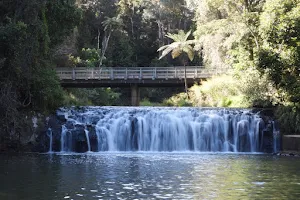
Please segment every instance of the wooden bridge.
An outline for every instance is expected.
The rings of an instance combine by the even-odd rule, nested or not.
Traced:
[[[227,70],[213,69],[207,69],[201,66],[189,66],[185,67],[182,66],[178,67],[128,67],[100,68],[57,68],[56,70],[62,86],[65,87],[88,88],[103,87],[131,87],[132,105],[139,105],[139,87],[173,87],[184,86],[184,78],[186,77],[188,86],[190,86],[202,79],[206,79],[211,77],[214,75],[225,73]]]

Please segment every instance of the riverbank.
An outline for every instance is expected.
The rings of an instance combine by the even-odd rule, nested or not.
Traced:
[[[300,135],[283,135],[282,138],[282,151],[277,154],[277,155],[284,156],[295,156],[300,157]]]
[[[27,144],[23,144],[23,145],[18,141],[12,141],[8,142],[2,143],[0,145],[0,153],[17,153],[32,152],[34,145],[29,143]]]
[[[300,151],[282,151],[280,152],[275,154],[275,155],[280,156],[296,157],[300,157]]]

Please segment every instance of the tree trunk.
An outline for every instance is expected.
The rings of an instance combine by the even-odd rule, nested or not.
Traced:
[[[98,27],[97,43],[97,50],[101,49],[100,48],[100,31]]]
[[[184,60],[184,78],[185,90],[187,97],[188,101],[189,99],[188,89],[187,82],[186,69],[186,65]]]
[[[132,38],[134,38],[134,26],[133,17],[130,17],[131,25],[131,30]]]
[[[248,0],[244,0],[245,6],[245,8],[248,12],[249,10],[249,4]]]
[[[102,45],[102,49],[101,53],[102,51],[99,63],[99,67],[101,67],[103,63],[103,60],[105,55],[106,49],[107,51],[108,44],[112,31],[110,31],[108,37],[104,37],[104,42],[103,42],[104,44]]]

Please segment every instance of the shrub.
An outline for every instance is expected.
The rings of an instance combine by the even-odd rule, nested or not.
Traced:
[[[220,76],[216,76],[212,78],[205,81],[201,82],[201,85],[194,85],[190,90],[190,95],[192,104],[196,106],[222,107],[248,107],[247,103],[242,101],[244,95],[240,91],[238,87],[238,82],[233,76],[227,75],[222,75]]]
[[[280,129],[283,134],[300,134],[300,108],[295,106],[278,106],[275,112],[275,116],[278,121],[280,125]]]

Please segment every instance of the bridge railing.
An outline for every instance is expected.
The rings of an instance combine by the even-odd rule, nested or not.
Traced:
[[[138,79],[142,80],[143,79],[153,79],[151,80],[160,79],[184,79],[185,75],[185,67],[181,66],[179,67],[125,67],[103,68],[56,68],[57,74],[61,80],[88,80],[93,79],[102,80],[100,79],[107,80],[116,80]],[[186,75],[187,79],[206,78],[211,77],[212,75],[224,73],[226,70],[214,69],[207,69],[203,67],[199,66],[186,66]]]

